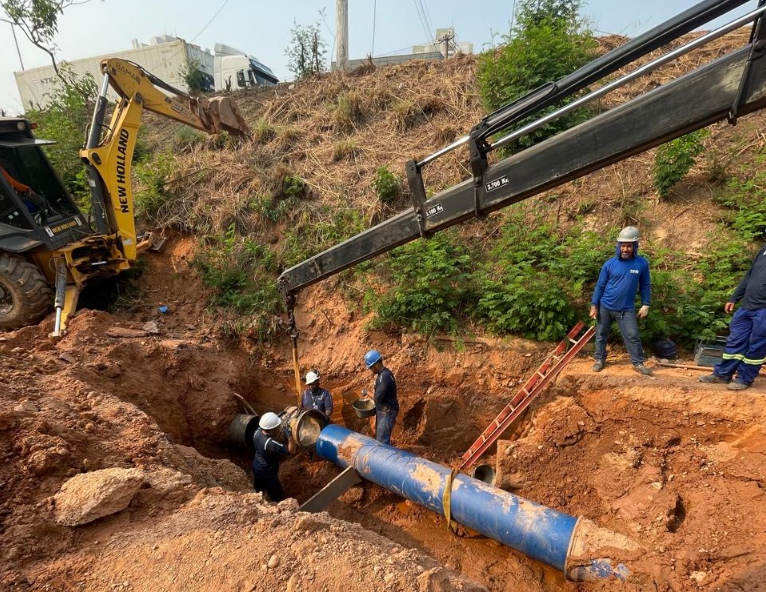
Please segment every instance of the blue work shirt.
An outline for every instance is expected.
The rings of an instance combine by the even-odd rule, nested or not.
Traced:
[[[398,412],[399,408],[397,396],[397,386],[395,378],[392,372],[388,368],[384,368],[381,372],[376,375],[374,398],[376,413],[391,413]]]
[[[319,411],[324,414],[328,419],[331,415],[333,410],[333,401],[330,392],[323,388],[319,388],[316,393],[312,393],[310,389],[303,390],[301,404],[301,409],[314,409]]]
[[[634,256],[629,259],[621,259],[618,243],[615,256],[606,261],[601,270],[594,292],[591,303],[595,306],[602,306],[608,310],[619,311],[631,310],[635,308],[635,298],[637,290],[640,291],[642,305],[649,305],[651,291],[649,265],[646,259],[638,255],[638,244],[637,241],[634,245]]]
[[[255,451],[252,466],[253,473],[265,477],[276,477],[278,473],[280,458],[289,454],[288,447],[277,441],[272,436],[266,435],[259,427],[256,431],[253,437],[253,442]]]

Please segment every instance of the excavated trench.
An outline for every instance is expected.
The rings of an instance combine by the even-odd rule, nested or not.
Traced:
[[[640,555],[624,558],[636,576],[627,590],[699,590],[757,590],[766,574],[766,515],[763,511],[766,468],[766,394],[760,384],[742,394],[697,384],[694,371],[658,370],[650,380],[617,363],[598,376],[589,372],[589,360],[575,360],[511,431],[481,461],[495,465],[498,485],[520,496],[626,535],[644,546]],[[72,371],[86,388],[114,394],[149,415],[170,440],[213,458],[230,458],[247,473],[251,455],[228,442],[229,423],[241,410],[233,392],[242,395],[259,412],[282,409],[295,403],[290,376],[282,360],[253,367],[240,351],[213,341],[155,338],[113,340],[107,349],[91,336],[110,332],[108,315],[94,313],[80,317],[65,345],[75,361]],[[415,548],[493,590],[588,590],[612,584],[567,583],[561,574],[472,531],[450,532],[443,518],[369,483],[351,490],[328,507],[329,515],[358,524],[406,547]],[[480,380],[484,374],[445,374],[446,385],[426,386],[433,366],[456,354],[430,351],[429,367],[418,361],[427,354],[412,354],[413,365],[398,359],[393,367],[401,381],[401,414],[393,438],[396,445],[435,462],[451,466],[507,402],[513,388],[486,389]],[[280,473],[288,495],[303,503],[340,472],[328,463],[300,455],[285,462]],[[327,372],[322,384],[334,394],[334,422],[369,435],[369,423],[356,417],[351,404],[370,377],[353,372]],[[477,367],[489,367],[494,352],[476,354]],[[518,362],[505,350],[503,368]],[[518,380],[529,372],[519,364]]]
[[[636,590],[651,589],[649,582],[672,582],[676,590],[696,589],[697,580],[734,581],[748,590],[754,579],[749,567],[754,556],[764,555],[758,545],[764,542],[764,518],[755,500],[763,500],[765,432],[749,413],[751,405],[719,391],[697,391],[687,386],[693,378],[673,377],[671,385],[660,386],[629,376],[594,376],[580,374],[588,363],[583,361],[558,381],[511,431],[481,461],[495,465],[498,486],[560,511],[588,519],[640,542],[645,548],[640,556],[627,558],[637,576]],[[562,574],[465,528],[452,535],[442,517],[367,482],[350,490],[327,508],[331,516],[359,524],[406,547],[419,549],[443,564],[493,590],[586,590],[591,585],[566,582]],[[437,396],[405,394],[393,443],[443,465],[454,464],[464,450],[465,438],[444,427],[445,416],[428,411],[433,407],[470,408],[457,394],[452,400],[442,392]],[[162,429],[176,431],[181,443],[193,445],[209,456],[229,458],[248,472],[250,454],[229,442],[220,428],[238,411],[235,404],[218,402],[219,417],[211,417],[209,397],[205,414],[217,430],[199,430],[198,412],[187,400],[182,419],[160,413],[155,416]],[[323,461],[299,455],[285,462],[280,472],[287,494],[303,503],[339,473],[339,469]],[[265,379],[262,372],[257,382],[248,374],[233,387],[259,412],[282,409],[295,403],[290,383],[283,378]],[[334,422],[371,435],[370,421],[357,418],[350,404],[357,398],[352,383],[323,382],[335,396]],[[506,402],[499,397],[464,422],[475,435]]]

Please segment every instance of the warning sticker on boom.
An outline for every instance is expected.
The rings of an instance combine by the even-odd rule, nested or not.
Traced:
[[[433,206],[426,209],[425,210],[425,216],[428,217],[432,216],[439,213],[443,211],[443,207],[441,204],[437,204]]]
[[[499,178],[486,183],[485,186],[485,191],[488,193],[500,188],[504,187],[509,184],[509,180],[507,176],[503,176]]]

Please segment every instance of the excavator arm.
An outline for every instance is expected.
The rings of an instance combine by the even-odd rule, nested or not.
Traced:
[[[75,310],[79,294],[86,282],[95,277],[110,277],[130,268],[140,252],[149,246],[149,239],[139,240],[136,230],[131,175],[132,161],[142,114],[145,109],[211,134],[217,134],[226,131],[235,135],[250,137],[250,131],[230,98],[205,99],[190,96],[160,80],[136,64],[125,60],[113,58],[101,62],[104,78],[85,146],[80,155],[88,169],[93,214],[97,232],[55,250],[34,255],[40,268],[54,271],[56,321],[52,337],[59,337],[65,332],[69,315]],[[107,92],[110,85],[120,97],[107,126],[105,120],[108,103]]]
[[[81,157],[88,167],[94,217],[98,233],[105,235],[117,234],[125,257],[130,261],[134,261],[141,248],[137,243],[134,214],[134,204],[131,180],[131,165],[142,113],[145,109],[211,134],[220,134],[223,130],[236,135],[249,137],[250,133],[236,106],[228,97],[209,99],[192,97],[160,80],[136,64],[122,59],[113,58],[102,61],[101,65],[104,81],[97,102],[85,149],[81,151]],[[107,103],[106,94],[110,85],[120,97],[108,126],[104,124]]]
[[[284,271],[278,280],[291,311],[297,294],[301,289],[408,242],[508,206],[690,132],[728,118],[733,124],[737,117],[766,107],[766,27],[764,23],[764,0],[760,1],[757,9],[612,83],[530,124],[523,124],[533,115],[714,18],[746,2],[734,1],[705,1],[559,81],[544,86],[479,122],[470,134],[433,155],[405,165],[413,207]],[[746,46],[530,148],[488,166],[487,153],[513,141],[559,115],[685,53],[725,33],[754,20],[750,42]],[[473,177],[426,200],[421,172],[423,167],[445,153],[465,143],[468,147]],[[492,143],[491,137],[514,125],[524,125]]]

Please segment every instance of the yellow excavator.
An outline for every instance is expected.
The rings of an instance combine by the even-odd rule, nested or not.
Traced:
[[[35,138],[30,122],[22,118],[0,118],[0,276],[0,330],[14,329],[37,322],[50,310],[52,299],[56,314],[53,337],[60,337],[66,330],[68,318],[75,309],[80,292],[90,279],[114,276],[132,267],[138,255],[150,246],[150,235],[137,235],[131,179],[131,165],[142,113],[145,109],[211,134],[229,133],[250,138],[250,133],[233,100],[223,97],[209,99],[192,97],[160,80],[135,63],[116,58],[104,60],[100,65],[104,77],[81,157],[88,169],[92,208],[92,223],[82,214],[56,174],[41,147],[52,142]],[[107,92],[111,86],[119,98],[108,125],[105,121],[108,104]]]

